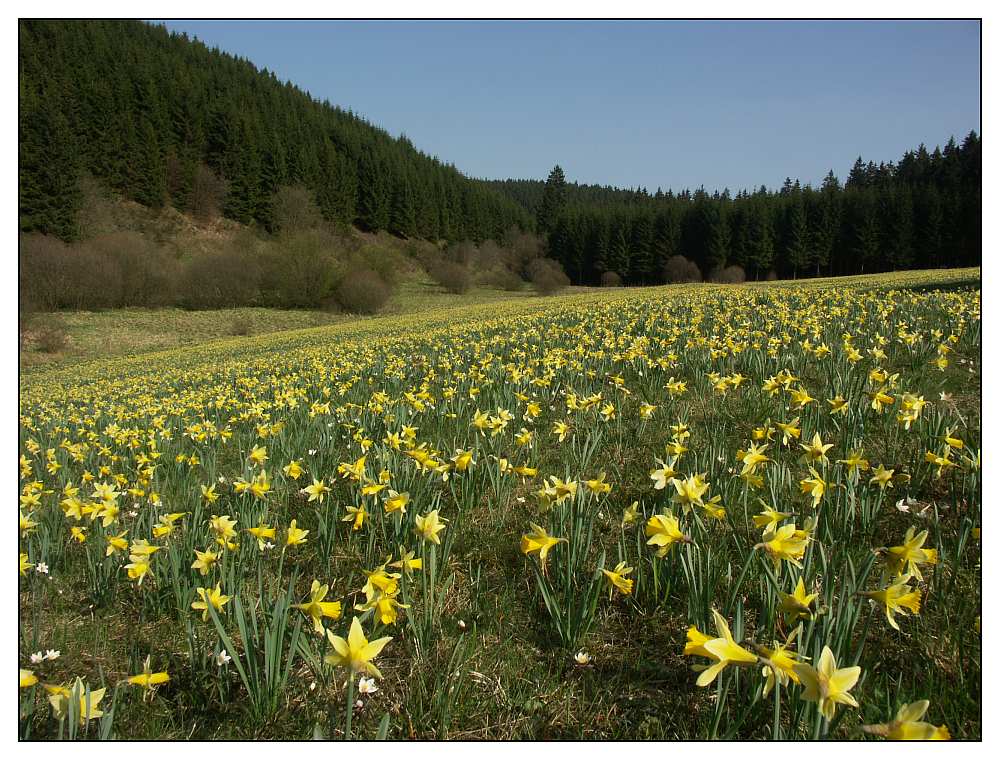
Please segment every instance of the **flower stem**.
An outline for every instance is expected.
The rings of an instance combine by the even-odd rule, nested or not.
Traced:
[[[350,672],[347,690],[346,720],[345,727],[345,741],[351,741],[351,732],[354,703],[354,673]]]

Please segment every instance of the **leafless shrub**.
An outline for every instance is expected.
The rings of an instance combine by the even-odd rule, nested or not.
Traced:
[[[482,273],[479,279],[480,283],[484,286],[498,288],[505,291],[512,292],[516,292],[522,290],[525,283],[520,277],[505,266],[501,265]]]
[[[223,201],[227,192],[227,185],[225,181],[214,174],[210,168],[203,164],[199,164],[195,171],[192,184],[190,198],[190,209],[195,218],[203,222],[212,220],[219,216]]]
[[[182,274],[179,288],[181,305],[193,309],[212,309],[252,305],[259,299],[260,265],[252,253],[237,245],[229,245],[216,252],[199,255],[187,263]]]
[[[238,315],[231,319],[229,333],[234,336],[248,336],[253,334],[253,322],[247,315]]]
[[[702,282],[702,276],[697,264],[680,255],[670,256],[664,266],[664,280],[669,283],[677,283]]]
[[[539,258],[534,260],[529,264],[528,271],[529,278],[538,293],[542,295],[551,295],[570,285],[569,279],[558,262],[554,260],[545,258]]]
[[[726,284],[739,284],[745,282],[746,278],[745,270],[738,265],[731,265],[724,268],[715,269],[708,279],[713,283]]]
[[[602,287],[622,287],[622,279],[615,271],[607,271],[602,274],[600,283]]]
[[[430,276],[450,293],[459,294],[467,292],[471,286],[471,274],[468,266],[452,261],[445,260],[440,262],[430,270]]]
[[[322,225],[323,220],[320,210],[308,189],[301,185],[279,187],[275,195],[273,207],[273,216],[276,229],[283,231],[294,231],[314,229]]]
[[[373,314],[383,307],[390,295],[389,289],[376,273],[370,270],[362,269],[348,272],[343,278],[336,292],[336,300],[344,310],[351,313],[366,314]]]
[[[53,354],[63,351],[67,347],[68,339],[66,332],[59,321],[49,317],[38,322],[34,329],[35,343],[41,353]]]

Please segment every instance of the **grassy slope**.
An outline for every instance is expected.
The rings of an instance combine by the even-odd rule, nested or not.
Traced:
[[[56,353],[44,353],[33,340],[21,352],[21,369],[30,374],[41,367],[66,367],[87,361],[180,348],[240,334],[237,326],[246,324],[252,336],[289,330],[365,321],[369,318],[317,310],[288,310],[265,308],[242,308],[202,311],[172,309],[130,309],[99,312],[66,312],[46,317],[46,321],[60,325],[68,337],[65,349]],[[402,315],[453,307],[464,307],[535,298],[534,292],[527,289],[517,292],[478,288],[461,295],[450,294],[426,277],[402,282],[381,315]],[[568,292],[585,292],[591,289],[573,287]]]
[[[33,340],[23,347],[20,360],[21,369],[29,376],[40,368],[62,368],[89,361],[175,349],[238,335],[237,325],[247,325],[252,336],[290,330],[366,321],[372,318],[314,310],[287,310],[263,308],[237,308],[205,311],[187,311],[179,309],[131,309],[100,312],[65,312],[45,318],[63,328],[68,338],[66,348],[56,353],[44,353]],[[422,313],[445,308],[458,308],[527,299],[539,300],[529,288],[515,293],[477,287],[462,295],[450,294],[425,276],[401,282],[380,316]],[[947,287],[979,283],[979,269],[968,269],[957,280],[951,273],[938,284]],[[826,278],[794,282],[790,281],[769,283],[768,287],[801,286],[822,286],[830,282]],[[572,294],[592,293],[596,288],[572,287],[565,292]],[[866,280],[865,275],[854,278],[842,278],[840,282],[857,284]]]

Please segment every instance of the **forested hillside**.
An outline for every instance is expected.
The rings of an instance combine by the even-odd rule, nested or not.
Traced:
[[[263,233],[294,232],[299,214],[280,213],[290,198],[317,210],[328,225],[433,241],[499,241],[520,231],[537,231],[545,241],[544,254],[560,263],[575,284],[649,284],[709,278],[723,281],[863,273],[899,269],[977,265],[981,259],[981,140],[975,132],[931,152],[922,145],[894,163],[857,162],[843,184],[831,171],[818,188],[787,179],[781,189],[650,191],[568,183],[560,166],[547,180],[474,180],[348,111],[322,101],[248,62],[150,24],[125,21],[33,21],[20,23],[20,224],[22,232],[50,234],[69,241],[82,237],[81,207],[90,178],[124,198],[154,209],[166,204],[202,220],[222,215]]]
[[[707,193],[704,188],[676,193],[567,183],[560,167],[555,168],[547,181],[511,180],[489,182],[537,216],[539,232],[547,235],[549,255],[559,260],[575,283],[596,283],[609,271],[631,284],[687,279],[670,260],[680,256],[695,263],[704,277],[736,265],[752,278],[851,274],[903,269],[978,265],[981,260],[981,140],[974,131],[959,146],[954,139],[930,153],[923,145],[907,153],[896,163],[866,163],[859,157],[843,185],[831,171],[818,189],[787,179],[781,189]]]
[[[182,211],[198,214],[218,210],[231,219],[274,231],[274,198],[279,186],[301,184],[309,188],[327,221],[410,237],[456,240],[497,238],[512,226],[530,227],[530,216],[520,206],[484,184],[469,180],[453,167],[419,152],[405,137],[395,138],[349,111],[312,99],[307,93],[248,62],[153,25],[130,21],[33,21],[20,23],[20,224],[23,232],[43,232],[71,240],[79,235],[80,175],[87,172],[126,198],[154,207],[168,203]]]

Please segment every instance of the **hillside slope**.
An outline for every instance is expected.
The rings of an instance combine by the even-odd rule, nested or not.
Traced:
[[[395,138],[349,111],[313,99],[308,93],[243,60],[153,25],[131,21],[22,21],[19,26],[20,186],[21,230],[53,233],[67,240],[79,236],[80,173],[85,170],[128,198],[154,208],[168,202],[182,211],[199,211],[218,203],[228,218],[274,230],[273,199],[279,186],[301,184],[311,189],[326,219],[374,231],[387,230],[402,236],[452,240],[497,238],[510,226],[529,227],[531,218],[520,206],[493,189],[467,179],[457,169],[419,151],[404,137]]]

